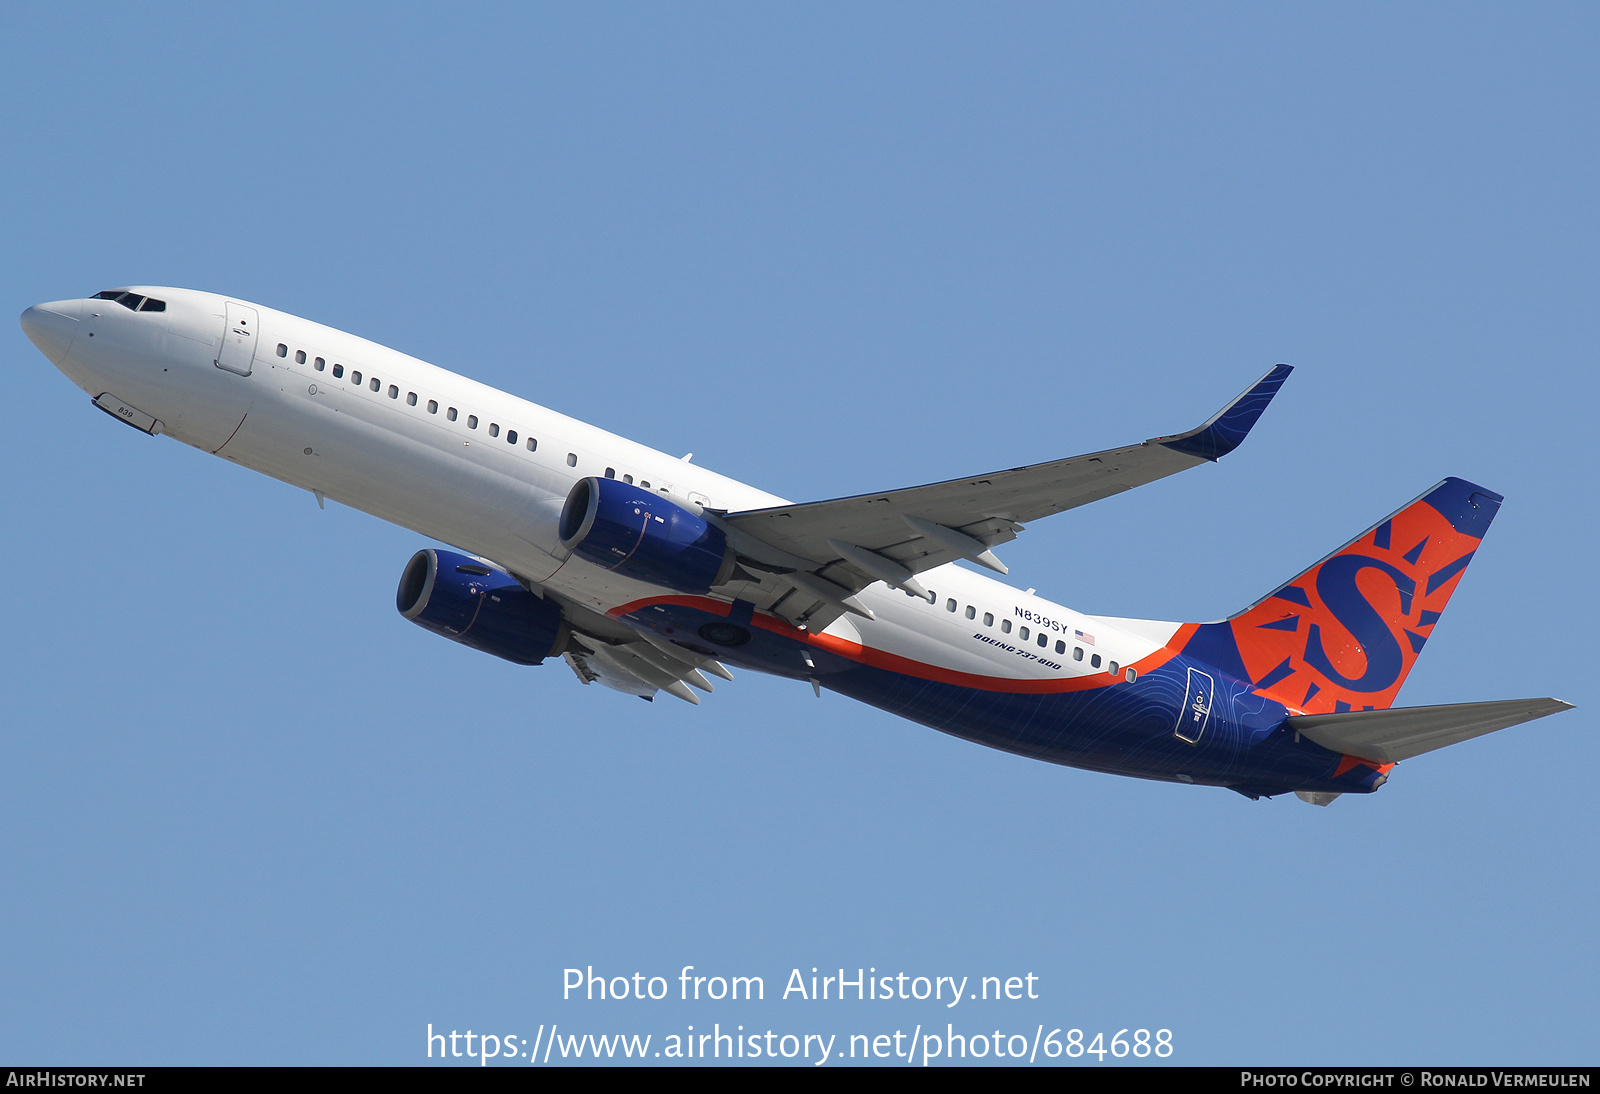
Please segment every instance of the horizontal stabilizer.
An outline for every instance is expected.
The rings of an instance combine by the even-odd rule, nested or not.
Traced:
[[[1573,708],[1573,704],[1550,698],[1528,699],[1307,715],[1287,718],[1288,727],[1329,750],[1379,763],[1392,763],[1508,727]]]

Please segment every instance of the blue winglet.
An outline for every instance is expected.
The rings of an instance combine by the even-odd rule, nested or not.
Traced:
[[[1290,365],[1278,364],[1253,385],[1198,428],[1175,437],[1158,439],[1158,443],[1179,452],[1205,459],[1215,461],[1237,448],[1254,425],[1292,370]]]

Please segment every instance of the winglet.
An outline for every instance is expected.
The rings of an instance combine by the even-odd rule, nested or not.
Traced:
[[[1253,385],[1196,429],[1170,438],[1157,438],[1157,443],[1179,452],[1215,462],[1237,448],[1254,425],[1292,370],[1290,365],[1278,364]]]

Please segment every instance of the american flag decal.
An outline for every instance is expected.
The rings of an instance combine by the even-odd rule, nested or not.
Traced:
[[[1077,639],[1088,645],[1095,645],[1095,639],[1093,635],[1084,632],[1080,630],[1075,630],[1074,634]]]

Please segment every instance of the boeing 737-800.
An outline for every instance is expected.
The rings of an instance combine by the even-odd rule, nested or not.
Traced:
[[[1202,624],[1086,616],[955,564],[960,559],[1005,574],[993,551],[1033,521],[1223,457],[1242,441],[1291,371],[1279,364],[1198,428],[1112,450],[932,484],[799,505],[372,342],[286,313],[202,291],[137,286],[27,308],[21,324],[34,344],[105,412],[146,434],[164,435],[454,546],[423,548],[403,568],[396,601],[402,616],[442,636],[521,665],[560,656],[580,680],[650,699],[662,691],[693,703],[734,665],[824,687],[973,742],[1056,763],[1135,777],[1227,787],[1252,798],[1293,792],[1316,804],[1382,786],[1396,761],[1570,707],[1552,698],[1397,709],[1391,705],[1503,500],[1490,490],[1450,477],[1239,614]]]

